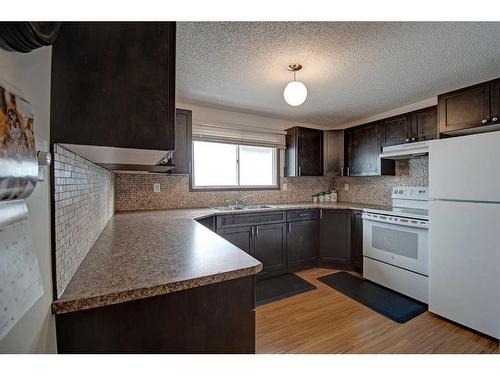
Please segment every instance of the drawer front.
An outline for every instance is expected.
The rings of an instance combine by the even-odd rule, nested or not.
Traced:
[[[256,225],[262,224],[279,223],[286,221],[286,215],[285,211],[272,211],[270,212],[255,213],[241,214],[237,214],[221,215],[217,217],[217,228],[223,228],[239,226]]]
[[[319,213],[317,209],[302,209],[300,210],[293,210],[287,211],[287,221],[290,222],[308,220],[313,220],[318,219],[319,215]]]

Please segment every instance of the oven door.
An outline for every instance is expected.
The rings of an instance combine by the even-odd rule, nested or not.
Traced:
[[[428,276],[428,222],[423,220],[402,218],[385,215],[367,213],[363,213],[363,255],[370,258],[423,275]]]

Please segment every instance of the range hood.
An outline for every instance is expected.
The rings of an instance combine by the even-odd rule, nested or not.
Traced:
[[[168,162],[172,158],[173,151],[158,150],[150,150],[101,146],[80,145],[68,144],[60,144],[65,148],[84,158],[89,160],[107,169],[117,173],[136,173],[140,174],[151,173],[166,173],[173,169],[175,166]]]
[[[420,141],[422,142],[408,143],[398,145],[390,146],[383,147],[383,151],[380,155],[380,159],[388,159],[395,160],[408,159],[421,156],[428,155],[429,141]]]

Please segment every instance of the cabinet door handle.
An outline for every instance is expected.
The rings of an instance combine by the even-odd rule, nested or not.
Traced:
[[[482,119],[481,122],[482,124],[486,124],[488,121],[488,119],[484,118],[486,119]]]
[[[347,167],[347,176],[350,176],[350,167]]]
[[[301,176],[301,168],[299,165],[298,170],[298,175]]]
[[[252,225],[250,233],[250,238],[253,238],[254,227]]]
[[[321,208],[320,210],[320,220],[324,219],[323,218],[323,212]]]
[[[191,174],[192,172],[192,162],[189,162],[188,165],[188,173]]]
[[[255,237],[258,237],[259,233],[259,227],[257,226],[255,226],[256,232]]]
[[[291,223],[288,223],[288,233],[292,232],[291,231]]]
[[[490,120],[493,122],[494,122],[498,121],[498,117],[496,116],[495,116]]]

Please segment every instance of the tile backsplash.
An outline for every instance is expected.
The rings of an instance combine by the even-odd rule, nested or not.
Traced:
[[[391,195],[393,186],[428,186],[428,156],[411,159],[396,161],[396,176],[358,177],[338,177],[334,179],[334,186],[338,191],[338,200],[345,202],[352,202],[373,204],[392,205]],[[349,190],[343,190],[346,182],[349,186]]]
[[[71,152],[59,145],[54,145],[54,188],[56,277],[57,297],[61,295],[73,276],[76,270],[114,213],[115,178],[113,173]]]
[[[313,194],[327,190],[335,186],[339,192],[339,201],[391,205],[391,190],[393,186],[428,186],[428,157],[422,157],[408,160],[401,160],[396,162],[396,176],[358,177],[338,177],[333,179],[326,177],[282,177],[281,183],[287,185],[287,190],[227,191],[216,191],[194,192],[189,191],[189,179],[187,175],[168,175],[116,174],[116,182],[115,201],[117,211],[210,207],[226,205],[228,201],[234,202],[238,197],[248,194],[255,194],[253,198],[248,199],[247,203],[282,203],[306,201],[310,201]],[[160,193],[153,193],[153,183],[160,183]],[[349,183],[349,191],[344,190],[344,183]]]
[[[282,203],[304,201],[311,201],[312,194],[331,189],[333,181],[328,177],[298,177],[282,178],[281,183],[287,185],[287,190],[226,191],[189,192],[189,179],[187,175],[164,175],[116,174],[116,211],[139,210],[148,210],[178,208],[212,207],[226,205],[228,200],[232,202],[243,195],[254,194],[256,196],[247,200],[247,204],[258,203]],[[153,193],[153,183],[160,183],[160,193]]]

